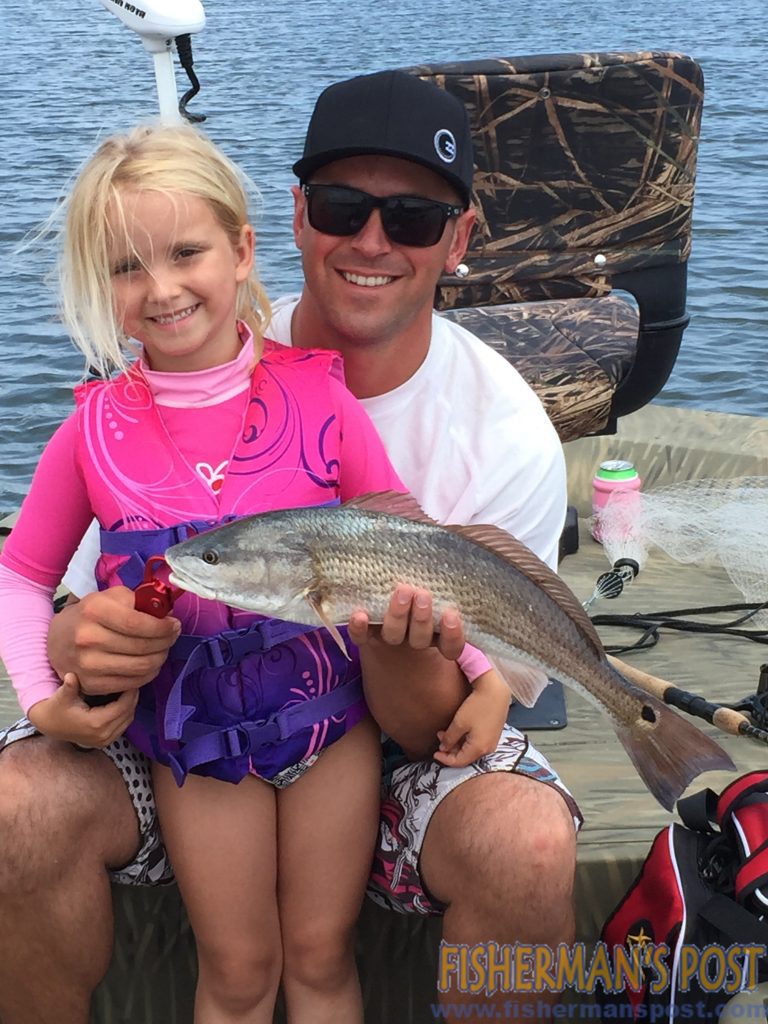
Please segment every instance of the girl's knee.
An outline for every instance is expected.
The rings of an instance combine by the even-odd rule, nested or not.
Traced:
[[[279,940],[269,946],[214,949],[198,944],[199,984],[208,998],[219,1008],[233,1014],[244,1013],[253,1010],[266,1001],[274,1002],[279,984],[282,966]]]
[[[284,977],[305,987],[322,992],[331,992],[344,987],[355,973],[354,952],[354,924],[347,927],[306,920],[292,930],[291,934],[284,934]]]

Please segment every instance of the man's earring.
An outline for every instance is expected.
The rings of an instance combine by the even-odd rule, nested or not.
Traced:
[[[459,263],[454,271],[454,275],[459,278],[462,279],[466,278],[470,272],[469,267],[464,263]]]

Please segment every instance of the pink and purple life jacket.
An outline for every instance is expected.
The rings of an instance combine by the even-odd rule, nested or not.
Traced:
[[[147,559],[187,536],[242,516],[272,509],[337,503],[339,499],[339,429],[329,391],[329,375],[338,375],[338,357],[328,353],[285,349],[269,349],[253,370],[245,417],[217,495],[188,463],[168,435],[147,382],[136,364],[113,381],[83,384],[76,392],[80,422],[78,459],[101,531],[101,554],[96,573],[100,589],[119,584],[134,588],[142,579]],[[358,659],[347,660],[327,631],[257,616],[185,593],[173,607],[183,631],[158,677],[141,689],[136,718],[125,734],[151,758],[171,767],[179,785],[190,771],[236,783],[251,771],[268,780],[335,742],[366,714]]]

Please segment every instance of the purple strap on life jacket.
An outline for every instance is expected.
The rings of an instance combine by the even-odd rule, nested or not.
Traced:
[[[192,635],[181,635],[170,650],[170,659],[184,661],[183,666],[175,677],[167,699],[163,726],[165,738],[171,741],[186,740],[185,723],[195,712],[194,706],[182,704],[183,682],[189,673],[204,668],[216,668],[237,663],[250,653],[262,653],[303,633],[314,631],[319,627],[298,624],[275,619],[264,619],[241,629],[225,631],[209,638]]]
[[[243,722],[233,727],[213,726],[207,727],[199,723],[189,723],[190,732],[199,734],[189,739],[181,750],[167,756],[171,770],[178,785],[182,785],[187,774],[201,765],[224,759],[248,756],[257,751],[261,745],[283,742],[298,731],[345,711],[363,698],[362,680],[358,677],[342,687],[338,687],[312,700],[298,702],[256,722]]]
[[[152,530],[136,530],[120,531],[100,529],[100,549],[103,554],[122,556],[128,556],[128,560],[118,568],[117,573],[125,586],[134,589],[143,581],[147,558],[152,555],[163,554],[170,546],[234,520],[237,516],[229,515],[216,520],[189,521],[169,527]]]
[[[173,679],[164,707],[156,709],[162,717],[162,726],[149,707],[138,706],[134,723],[163,763],[168,763],[179,786],[190,770],[202,765],[202,774],[216,774],[206,767],[221,760],[231,766],[219,777],[236,782],[238,777],[230,777],[231,771],[239,773],[243,760],[247,771],[249,753],[270,744],[283,743],[302,730],[341,715],[364,700],[359,674],[322,696],[296,702],[258,721],[247,721],[237,724],[195,721],[197,707],[182,703],[189,674],[238,664],[250,655],[264,653],[305,633],[316,631],[317,627],[264,618],[238,629],[225,630],[213,637],[183,634],[168,654]],[[101,550],[105,554],[126,558],[116,571],[123,584],[134,588],[144,580],[148,557],[162,553],[171,545],[240,517],[230,515],[214,521],[192,521],[154,530],[101,530]],[[268,763],[275,761],[271,753],[261,751]],[[331,506],[340,503],[335,499],[324,504]]]

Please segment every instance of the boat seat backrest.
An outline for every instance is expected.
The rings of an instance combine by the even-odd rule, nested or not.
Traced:
[[[548,55],[417,66],[407,69],[449,90],[467,105],[475,142],[474,202],[479,218],[466,259],[470,274],[463,280],[446,276],[439,283],[436,308],[450,310],[579,298],[598,298],[618,289],[631,294],[638,307],[639,328],[623,379],[613,383],[612,419],[644,404],[658,392],[670,373],[688,317],[686,313],[686,274],[690,245],[697,148],[703,99],[703,77],[697,62],[679,53],[645,52]]]

